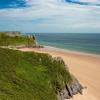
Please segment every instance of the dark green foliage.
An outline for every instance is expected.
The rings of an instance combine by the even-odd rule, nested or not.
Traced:
[[[60,91],[64,88],[65,84],[65,83],[69,83],[71,80],[71,78],[69,73],[66,69],[65,71],[64,65],[65,65],[62,59],[60,58],[52,58],[50,55],[46,54],[31,52],[25,52],[17,51],[9,49],[4,49],[0,48],[0,100],[57,100],[56,96],[56,92],[59,91]]]

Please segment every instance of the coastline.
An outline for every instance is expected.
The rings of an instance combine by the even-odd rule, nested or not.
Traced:
[[[87,52],[80,51],[74,50],[65,49],[56,47],[49,46],[45,46],[43,47],[50,49],[48,48],[53,49],[59,51],[70,53],[83,55],[93,56],[96,57],[100,57],[100,55],[98,54]]]
[[[82,85],[87,87],[87,89],[85,89],[83,95],[79,95],[81,94],[74,96],[74,98],[69,100],[99,100],[100,96],[100,92],[99,94],[100,88],[100,74],[99,76],[100,70],[100,56],[98,55],[93,54],[83,53],[80,52],[67,50],[53,47],[47,46],[43,47],[45,48],[23,48],[18,50],[25,51],[33,51],[43,53],[48,53],[55,57],[60,56],[58,57],[62,57],[65,62],[68,66],[71,73],[75,75],[82,84]]]

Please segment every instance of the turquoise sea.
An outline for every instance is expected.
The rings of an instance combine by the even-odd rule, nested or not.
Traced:
[[[65,49],[78,51],[90,53],[100,54],[100,34],[82,34],[70,33],[72,34],[64,33],[58,33],[60,34],[54,33],[55,34],[51,33],[52,34],[48,33],[50,34],[47,33],[43,34],[45,33],[41,34],[43,33],[39,34],[35,34],[35,35],[37,39],[39,44],[44,45],[46,45],[56,47]]]

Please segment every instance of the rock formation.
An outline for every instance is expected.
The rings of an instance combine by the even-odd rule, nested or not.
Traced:
[[[73,98],[73,96],[79,93],[82,94],[83,87],[76,78],[72,75],[72,82],[70,84],[66,84],[65,89],[57,93],[58,100],[61,100]]]

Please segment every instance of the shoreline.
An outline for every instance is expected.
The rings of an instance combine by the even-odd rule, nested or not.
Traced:
[[[84,90],[83,95],[79,95],[79,94],[75,96],[73,96],[75,97],[69,100],[99,100],[100,98],[100,84],[99,86],[100,82],[100,66],[99,68],[100,64],[100,57],[99,55],[91,54],[84,53],[73,51],[66,50],[64,49],[58,48],[47,46],[43,47],[45,48],[22,48],[18,50],[25,51],[33,51],[41,53],[47,53],[53,56],[53,57],[57,57],[58,56],[62,58],[63,58],[63,59],[68,66],[69,67],[69,71],[79,80],[82,85],[88,87],[86,88],[88,89]]]
[[[59,50],[64,52],[75,53],[73,54],[77,53],[75,54],[85,55],[97,57],[100,57],[100,55],[98,54],[88,52],[84,52],[75,50],[72,50],[61,48],[49,46],[44,46],[44,48],[49,48],[54,49],[59,51]]]

